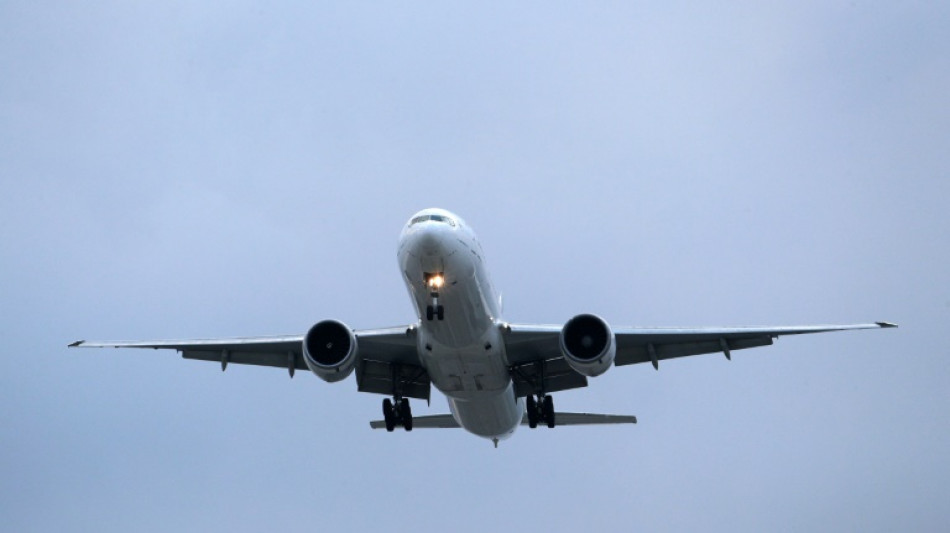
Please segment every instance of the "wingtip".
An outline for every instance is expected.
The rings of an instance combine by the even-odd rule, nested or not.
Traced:
[[[897,328],[898,326],[897,324],[888,322],[882,322],[884,321],[880,322],[876,322],[877,325],[882,328]]]
[[[77,347],[81,345],[86,341],[83,340],[78,340],[74,342],[73,342],[68,345],[68,347]]]

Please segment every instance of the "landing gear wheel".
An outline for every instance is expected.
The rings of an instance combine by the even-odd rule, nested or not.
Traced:
[[[437,306],[436,314],[439,321],[442,321],[444,318],[444,308],[441,304]]]
[[[392,401],[387,398],[383,400],[383,415],[385,420],[386,430],[390,432],[394,431],[395,425],[396,423],[394,410]]]
[[[411,410],[408,398],[403,398],[400,403],[400,416],[402,424],[406,431],[412,431],[413,426],[413,422]]]
[[[526,407],[528,422],[529,427],[532,429],[536,428],[538,424],[539,413],[536,400],[533,395],[526,396]]]
[[[553,404],[553,398],[550,396],[544,396],[542,404],[542,413],[543,417],[547,424],[548,428],[554,428],[556,424],[555,419],[555,414]]]
[[[429,305],[426,308],[426,319],[429,321],[433,320],[435,313],[433,306]]]

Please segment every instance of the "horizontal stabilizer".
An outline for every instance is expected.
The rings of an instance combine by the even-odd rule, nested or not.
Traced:
[[[633,424],[637,423],[636,417],[631,415],[616,415],[581,413],[555,412],[556,426],[591,425],[622,424]],[[460,428],[457,422],[450,414],[413,417],[413,428]],[[371,429],[385,429],[386,425],[384,420],[375,420],[370,422]],[[526,414],[522,421],[522,425],[529,425]]]
[[[555,416],[556,426],[587,425],[626,424],[636,424],[637,420],[635,416],[629,415],[615,415],[584,413],[555,412]],[[522,425],[528,425],[528,419],[526,414],[522,421]]]
[[[419,428],[458,428],[460,427],[452,415],[446,414],[444,415],[418,416],[412,418],[412,426],[414,429]],[[385,421],[381,420],[375,420],[370,422],[371,429],[386,429]]]

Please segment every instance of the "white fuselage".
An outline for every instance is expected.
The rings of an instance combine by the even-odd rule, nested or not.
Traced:
[[[501,329],[500,301],[489,279],[480,245],[473,231],[459,217],[445,210],[427,209],[414,215],[401,234],[397,253],[399,266],[419,317],[418,348],[420,358],[436,388],[446,395],[453,416],[464,429],[476,435],[496,440],[510,436],[521,422],[524,411],[523,403],[516,398],[508,369]],[[441,320],[434,311],[440,307],[445,312]]]

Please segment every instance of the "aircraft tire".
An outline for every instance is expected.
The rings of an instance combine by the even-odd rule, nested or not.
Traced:
[[[400,404],[400,415],[402,424],[406,431],[412,431],[413,425],[412,413],[410,408],[409,399],[403,398]]]
[[[548,428],[554,428],[556,424],[555,418],[555,414],[553,404],[553,398],[550,396],[545,396],[543,400],[543,405],[542,409],[543,413],[543,418],[545,419]]]
[[[534,429],[538,426],[538,412],[537,403],[533,395],[528,395],[526,398],[526,408],[529,428]]]
[[[394,431],[395,427],[395,419],[393,405],[392,401],[388,398],[383,400],[383,414],[387,431],[390,432]]]

